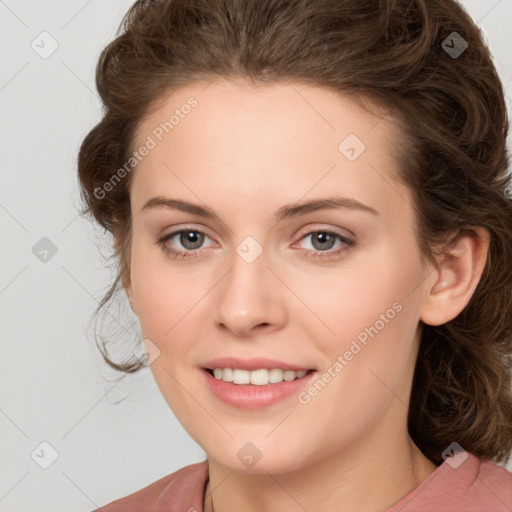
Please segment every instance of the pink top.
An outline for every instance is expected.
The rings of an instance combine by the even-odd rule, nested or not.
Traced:
[[[491,462],[482,462],[474,455],[467,453],[448,458],[413,491],[386,511],[389,512],[512,512],[512,474],[505,469]],[[186,466],[171,474],[164,477],[136,492],[95,510],[94,512],[203,512],[204,495],[208,478],[208,463],[205,461]],[[457,462],[456,457],[461,457]]]

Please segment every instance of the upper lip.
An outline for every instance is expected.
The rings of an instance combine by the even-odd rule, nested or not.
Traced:
[[[298,371],[303,370],[309,370],[313,368],[287,363],[273,359],[263,358],[242,359],[231,357],[226,357],[222,358],[217,358],[204,363],[203,368],[209,369],[222,368],[227,368],[248,370],[249,371],[261,369],[278,369]]]

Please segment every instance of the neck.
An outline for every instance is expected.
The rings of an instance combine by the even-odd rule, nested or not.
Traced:
[[[376,438],[371,442],[366,438],[360,438],[357,444],[340,452],[333,453],[305,467],[288,472],[242,473],[234,471],[209,458],[209,480],[205,497],[204,512],[225,512],[231,510],[243,510],[247,512],[302,512],[306,510],[321,510],[325,512],[347,512],[356,510],[366,512],[384,512],[420,485],[437,467],[424,456],[407,434],[401,442],[382,444],[382,439]]]

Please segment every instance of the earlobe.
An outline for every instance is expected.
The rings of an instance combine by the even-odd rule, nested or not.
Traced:
[[[426,325],[441,325],[455,318],[468,304],[482,276],[487,258],[490,239],[490,235],[487,229],[482,227],[473,227],[470,229],[462,231],[446,251],[439,257],[435,272],[436,280],[434,284],[428,283],[431,288],[427,293],[421,311],[420,318]]]

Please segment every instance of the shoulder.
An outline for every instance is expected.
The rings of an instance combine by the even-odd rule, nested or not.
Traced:
[[[179,510],[184,512],[191,511],[201,512],[203,508],[203,499],[208,476],[208,466],[207,461],[186,466],[166,476],[127,496],[118,499],[97,509],[92,512],[161,512],[175,510]]]
[[[501,497],[503,502],[507,505],[509,510],[512,510],[512,474],[505,468],[488,461],[482,461],[479,465],[477,476],[474,483],[478,483],[479,488],[487,488],[489,491],[494,492],[497,497]]]
[[[459,512],[463,510],[467,512],[512,512],[512,474],[504,468],[490,461],[481,460],[473,454],[465,452],[454,457],[449,457],[416,489],[391,508],[386,512],[423,512],[427,510],[434,512]]]

